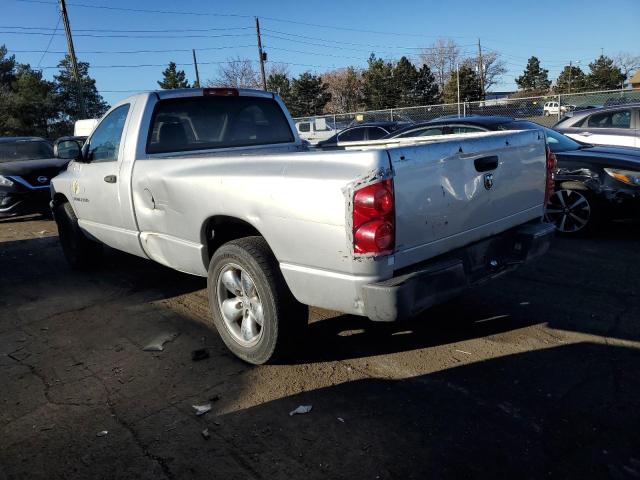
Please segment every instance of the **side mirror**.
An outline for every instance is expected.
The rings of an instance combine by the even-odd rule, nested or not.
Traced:
[[[54,148],[54,154],[56,158],[72,160],[77,160],[81,158],[81,146],[77,141],[73,140],[64,140],[55,143]]]

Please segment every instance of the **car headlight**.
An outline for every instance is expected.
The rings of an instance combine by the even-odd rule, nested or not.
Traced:
[[[0,176],[0,186],[9,187],[13,186],[14,184],[15,183],[8,178],[7,178],[1,175]]]
[[[640,187],[640,171],[636,171],[624,170],[609,168],[604,168],[605,172],[612,177],[617,180],[626,184]]]

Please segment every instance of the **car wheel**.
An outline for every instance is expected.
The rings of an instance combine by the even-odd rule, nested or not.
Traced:
[[[555,225],[557,231],[562,234],[569,235],[579,235],[591,233],[596,227],[598,222],[599,214],[597,203],[593,194],[586,190],[558,189],[552,195],[546,208],[545,215],[547,220]]]
[[[211,259],[208,271],[208,295],[214,323],[226,346],[237,356],[248,363],[263,364],[291,353],[299,343],[306,329],[308,316],[307,308],[296,301],[286,285],[277,261],[265,241],[262,237],[247,237],[226,243],[217,250]]]
[[[78,220],[70,204],[66,202],[56,207],[54,215],[58,227],[59,237],[64,255],[71,268],[75,270],[90,270],[98,266],[101,261],[103,250],[103,244],[91,240],[83,233],[78,224]]]

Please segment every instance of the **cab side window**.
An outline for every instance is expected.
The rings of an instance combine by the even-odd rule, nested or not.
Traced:
[[[117,161],[119,149],[124,127],[130,105],[126,104],[115,109],[99,124],[89,140],[87,146],[87,152],[86,156],[88,163]]]

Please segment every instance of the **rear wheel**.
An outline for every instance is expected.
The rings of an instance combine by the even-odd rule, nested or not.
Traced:
[[[99,265],[102,257],[103,249],[103,244],[91,240],[83,233],[78,224],[78,220],[70,204],[67,202],[57,206],[55,210],[55,219],[58,227],[59,237],[64,255],[71,268],[75,270],[91,270]]]
[[[559,233],[567,235],[579,235],[591,233],[597,226],[599,219],[599,209],[595,197],[591,192],[584,190],[559,189],[555,191],[551,197],[547,206],[545,214],[548,221],[554,224]]]
[[[308,313],[306,307],[297,302],[287,287],[278,265],[265,240],[261,237],[247,237],[226,243],[216,251],[211,260],[208,273],[208,295],[214,323],[224,342],[231,351],[241,359],[253,364],[262,364],[290,353],[299,343],[306,329]]]

